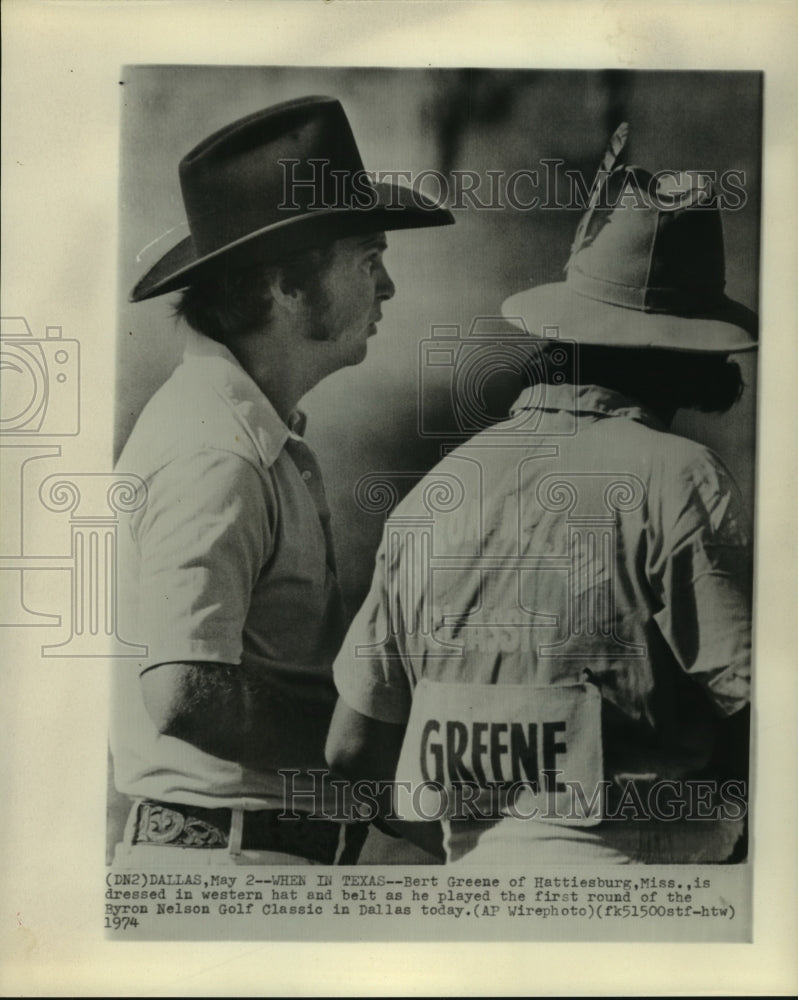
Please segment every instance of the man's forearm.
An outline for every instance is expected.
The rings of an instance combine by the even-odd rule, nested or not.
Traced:
[[[162,664],[147,671],[141,676],[145,705],[159,732],[182,740],[213,756],[256,770],[273,769],[277,760],[293,759],[300,763],[308,756],[307,733],[317,731],[322,739],[329,721],[329,687],[323,678],[301,678],[286,692],[256,673],[238,665],[202,662]],[[280,738],[270,720],[280,719]]]
[[[143,674],[141,679],[146,707],[160,733],[184,740],[204,751],[227,760],[240,760],[245,740],[244,732],[247,727],[245,717],[245,693],[239,678],[234,677],[235,666],[225,664],[199,663],[166,663],[150,669]]]
[[[445,856],[441,824],[435,821],[419,822],[385,819],[394,812],[392,786],[405,734],[405,724],[387,723],[365,715],[350,707],[343,699],[339,698],[328,735],[326,751],[328,761],[333,770],[349,780],[373,782],[382,790],[377,797],[382,829],[386,827],[442,860]]]

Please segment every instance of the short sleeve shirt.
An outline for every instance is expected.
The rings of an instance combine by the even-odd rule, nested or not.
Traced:
[[[146,501],[120,525],[121,616],[125,638],[148,647],[141,660],[119,660],[115,666],[112,740],[117,786],[125,793],[196,805],[259,808],[282,806],[285,783],[280,770],[300,771],[291,780],[295,790],[313,786],[307,769],[324,768],[323,745],[335,697],[330,665],[345,630],[327,509],[318,463],[298,432],[302,421],[297,414],[287,426],[226,347],[190,332],[183,362],[143,410],[118,463],[118,470],[137,474],[146,484]],[[273,712],[263,723],[274,736],[274,762],[268,771],[253,773],[236,762],[220,760],[183,741],[157,733],[143,704],[140,673],[157,664],[188,661],[237,664],[260,673],[273,692]]]
[[[370,592],[352,624],[334,667],[340,697],[361,714],[390,723],[405,723],[420,679],[449,683],[563,685],[589,678],[599,685],[604,708],[603,733],[606,777],[679,778],[703,766],[712,750],[711,719],[736,712],[748,702],[750,685],[751,547],[738,488],[718,456],[705,447],[668,432],[654,415],[622,395],[597,386],[547,386],[545,399],[530,388],[517,401],[509,421],[495,425],[449,453],[398,506],[386,524]]]

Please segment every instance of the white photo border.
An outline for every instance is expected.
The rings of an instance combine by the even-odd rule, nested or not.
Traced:
[[[764,70],[765,76],[761,311],[768,344],[760,363],[756,656],[757,773],[753,836],[756,854],[753,945],[661,945],[513,944],[328,944],[107,942],[101,930],[105,817],[107,675],[99,661],[30,659],[35,646],[23,628],[0,636],[6,684],[1,741],[4,849],[0,861],[5,917],[0,939],[0,992],[30,995],[337,994],[671,994],[788,994],[798,989],[796,872],[798,809],[796,793],[796,678],[792,640],[795,534],[792,490],[798,487],[791,430],[795,426],[796,206],[796,7],[785,3],[700,2],[647,4],[632,2],[416,2],[292,2],[105,0],[8,0],[3,6],[3,315],[23,315],[36,334],[54,326],[81,340],[86,420],[72,467],[88,471],[112,466],[114,332],[116,312],[118,151],[121,66],[146,63],[449,66]]]

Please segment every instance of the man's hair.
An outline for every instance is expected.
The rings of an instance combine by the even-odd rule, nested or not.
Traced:
[[[556,341],[546,341],[539,344],[543,363],[539,366],[535,363],[533,376],[543,381],[556,383],[562,380],[563,371],[569,372],[567,380],[583,385],[597,385],[614,390],[637,400],[651,409],[693,409],[705,412],[726,412],[739,398],[745,388],[739,365],[722,354],[646,348],[619,348],[569,344]],[[556,357],[556,364],[551,363],[551,355],[554,350],[567,352],[567,360],[563,363],[562,354]]]
[[[190,286],[183,290],[174,310],[175,317],[183,320],[193,329],[227,346],[237,338],[256,329],[266,327],[270,320],[272,301],[268,288],[279,273],[281,286],[285,292],[306,291],[313,302],[319,298],[319,283],[333,256],[333,240],[321,246],[307,249],[276,264],[249,260],[244,263],[235,259],[206,269]]]

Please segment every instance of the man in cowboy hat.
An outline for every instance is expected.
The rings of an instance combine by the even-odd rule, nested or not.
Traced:
[[[637,167],[617,167],[580,226],[563,282],[526,290],[504,302],[503,314],[524,331],[526,386],[506,421],[488,428],[448,454],[402,502],[389,520],[369,596],[351,626],[334,667],[339,697],[326,748],[331,764],[353,778],[396,779],[394,811],[408,819],[427,820],[428,840],[450,861],[466,863],[692,862],[728,860],[741,836],[745,807],[750,676],[751,554],[745,516],[736,485],[717,455],[668,431],[678,407],[725,412],[743,389],[739,367],[727,355],[755,348],[756,316],[724,295],[724,261],[719,209],[707,188],[682,175],[659,180]]]
[[[144,408],[117,464],[142,478],[147,496],[122,530],[120,562],[136,637],[149,648],[144,659],[117,667],[112,738],[116,785],[135,801],[117,858],[126,863],[165,865],[192,863],[328,863],[355,861],[366,827],[342,824],[333,789],[317,780],[334,699],[331,664],[345,628],[323,484],[315,457],[303,440],[298,400],[328,374],[361,361],[394,287],[383,263],[387,230],[445,225],[453,221],[450,213],[407,189],[371,185],[342,106],[333,98],[307,97],[254,113],[209,136],[181,161],[180,177],[190,234],[143,275],[130,297],[136,302],[181,289],[176,311],[189,327],[183,362]]]

